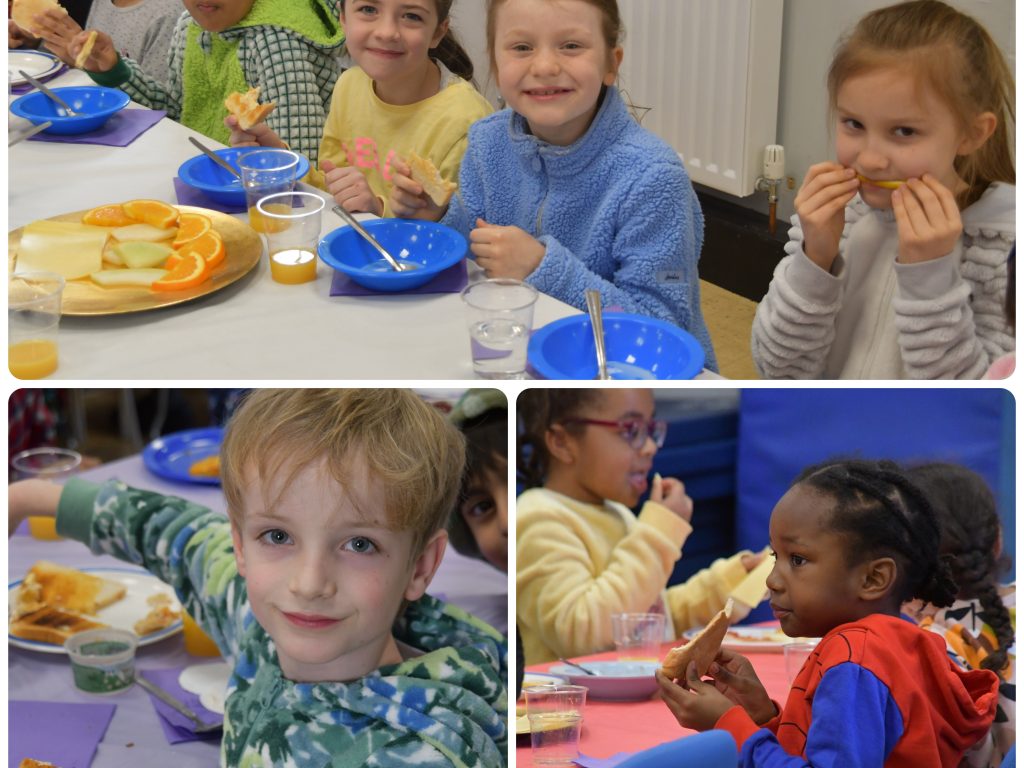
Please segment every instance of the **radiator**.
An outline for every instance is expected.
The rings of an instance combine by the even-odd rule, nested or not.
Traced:
[[[740,197],[752,194],[757,177],[761,175],[764,146],[775,143],[778,106],[783,0],[618,0],[625,30],[625,56],[620,75],[620,88],[641,124],[663,138],[679,153],[693,182]]]

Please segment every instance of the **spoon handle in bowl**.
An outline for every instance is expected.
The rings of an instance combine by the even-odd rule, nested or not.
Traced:
[[[400,272],[405,269],[361,224],[354,216],[339,205],[335,205],[331,210],[346,221],[355,231],[372,245],[391,266],[395,271]]]
[[[586,292],[586,300],[589,314],[591,319],[598,365],[598,379],[603,380],[608,379],[605,343],[600,293],[589,288]]]

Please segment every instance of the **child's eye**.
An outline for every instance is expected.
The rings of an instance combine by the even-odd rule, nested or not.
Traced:
[[[524,43],[517,43],[510,46],[510,50],[515,52],[522,53],[529,52],[530,46]]]
[[[806,563],[808,561],[803,556],[796,554],[790,555],[790,562],[794,567],[798,567]]]
[[[277,546],[285,545],[291,542],[291,538],[287,532],[281,529],[271,529],[261,534],[257,539],[266,544]]]
[[[863,124],[856,120],[852,118],[845,118],[840,121],[843,126],[850,130],[863,130]]]
[[[577,50],[582,48],[581,44],[574,42],[566,42],[562,47],[569,50]]]
[[[416,22],[423,22],[423,17],[418,14],[411,12],[407,12],[403,17],[407,19]]]
[[[369,554],[377,551],[377,547],[370,539],[363,537],[355,537],[344,544],[344,550],[355,552],[361,554]]]
[[[906,127],[898,127],[893,130],[893,133],[897,136],[903,138],[908,138],[916,134],[917,132],[915,129]]]
[[[494,512],[495,508],[494,500],[489,496],[475,496],[466,500],[462,506],[462,516],[468,520],[473,520],[483,518],[488,516]]]

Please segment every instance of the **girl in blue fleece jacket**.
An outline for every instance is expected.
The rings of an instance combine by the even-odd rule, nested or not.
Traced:
[[[438,220],[468,235],[473,255],[489,277],[515,277],[562,301],[585,311],[585,289],[599,289],[603,304],[673,322],[692,333],[702,344],[708,369],[717,370],[711,342],[701,314],[697,265],[703,238],[703,218],[692,185],[675,151],[632,119],[613,84],[623,55],[620,17],[615,0],[492,0],[488,6],[487,33],[492,68],[507,109],[480,120],[469,129],[469,145],[460,170],[460,190],[446,207],[436,206],[411,176],[405,163],[396,163],[390,202],[394,215]]]

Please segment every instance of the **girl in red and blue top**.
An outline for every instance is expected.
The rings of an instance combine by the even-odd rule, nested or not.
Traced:
[[[777,562],[767,581],[772,609],[786,635],[822,638],[795,679],[784,707],[771,701],[746,658],[722,650],[709,672],[714,682],[700,681],[692,664],[679,685],[658,674],[662,697],[681,725],[700,730],[723,728],[735,736],[742,768],[814,766],[909,768],[938,768],[957,765],[965,752],[987,734],[995,714],[999,678],[989,670],[963,670],[949,659],[942,639],[900,616],[901,604],[916,597],[940,606],[950,605],[958,593],[947,556],[939,556],[940,529],[930,502],[895,463],[886,461],[842,460],[807,468],[773,509],[768,531]]]

